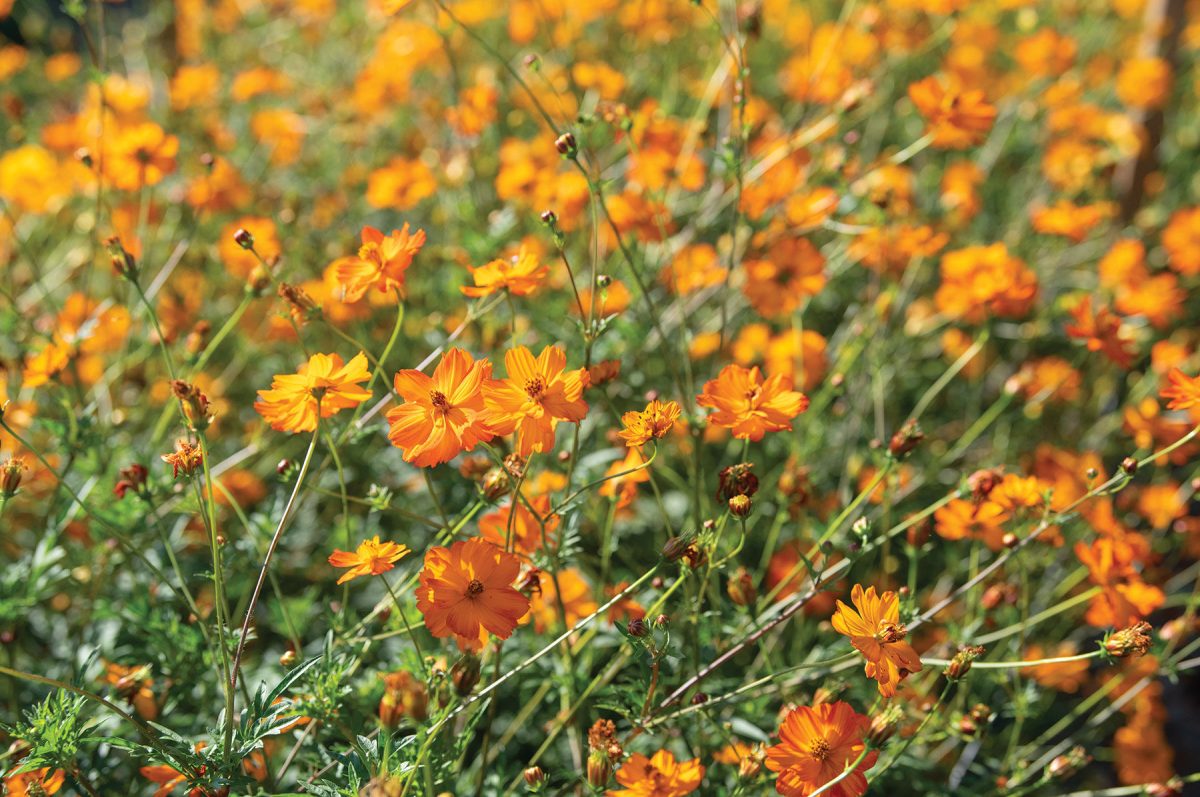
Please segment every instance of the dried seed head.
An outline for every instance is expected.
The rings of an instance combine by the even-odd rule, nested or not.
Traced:
[[[1152,628],[1147,622],[1138,622],[1109,636],[1103,643],[1104,650],[1111,656],[1118,658],[1143,656],[1149,651],[1151,644],[1150,632]]]

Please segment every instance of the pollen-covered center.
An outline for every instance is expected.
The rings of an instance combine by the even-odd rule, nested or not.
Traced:
[[[898,642],[904,639],[907,633],[906,627],[902,624],[896,623],[889,621],[882,621],[875,635],[876,640],[883,643],[893,643]]]
[[[823,738],[819,738],[811,743],[810,751],[811,755],[816,759],[823,762],[829,759],[831,752],[830,744]]]
[[[450,408],[448,400],[443,392],[435,390],[430,392],[430,400],[433,406],[442,412],[447,412]]]
[[[476,597],[484,592],[484,587],[483,583],[476,579],[472,579],[469,583],[467,589],[467,597]]]
[[[546,389],[546,385],[545,381],[542,377],[538,376],[526,381],[524,387],[525,391],[530,398],[536,400],[540,398]]]

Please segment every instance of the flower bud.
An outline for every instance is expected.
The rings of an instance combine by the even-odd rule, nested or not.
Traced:
[[[597,275],[596,282],[597,287],[601,289],[606,289],[611,286],[612,282],[613,282],[612,277],[606,274]]]
[[[578,149],[576,139],[572,132],[566,132],[558,137],[555,141],[555,147],[559,154],[565,157],[573,159],[577,155]]]
[[[463,697],[469,696],[479,682],[481,673],[481,663],[479,657],[471,653],[466,653],[451,667],[450,676],[458,694]]]
[[[866,736],[867,742],[874,747],[880,747],[892,737],[898,728],[903,713],[896,705],[891,705],[881,713],[872,717]]]
[[[10,457],[0,468],[0,492],[5,498],[9,498],[17,493],[22,479],[22,474],[27,468],[22,457]]]
[[[741,518],[747,517],[752,512],[752,501],[747,495],[735,495],[728,500],[728,510],[735,516]]]
[[[255,244],[253,235],[245,229],[240,228],[234,232],[234,240],[237,245],[246,250],[252,250]]]
[[[1081,746],[1075,746],[1065,754],[1056,757],[1046,766],[1045,775],[1046,779],[1065,779],[1071,776],[1092,759]]]
[[[525,769],[522,774],[525,782],[531,791],[538,791],[544,786],[548,779],[546,774],[542,768],[538,766],[532,766]]]
[[[718,475],[717,499],[727,501],[740,494],[750,498],[758,491],[759,481],[757,477],[752,471],[754,463],[739,463],[723,468]]]
[[[627,625],[627,632],[632,636],[636,638],[642,638],[648,635],[650,632],[649,626],[644,619],[639,617],[631,620]]]
[[[690,546],[690,540],[684,537],[671,537],[664,545],[662,551],[662,555],[665,560],[669,562],[676,562],[683,558]]]
[[[551,210],[545,210],[540,215],[541,221],[548,226],[554,227],[557,223],[557,215]]]
[[[753,577],[744,567],[739,567],[727,582],[726,591],[731,601],[737,606],[750,606],[756,599],[757,593]]]
[[[1138,466],[1138,461],[1131,457],[1125,457],[1120,464],[1121,471],[1128,476],[1132,476],[1137,472]]]
[[[1132,657],[1140,657],[1147,653],[1151,645],[1151,640],[1149,633],[1152,629],[1147,622],[1138,622],[1109,636],[1103,643],[1104,650],[1111,656],[1118,658]]]
[[[497,467],[488,471],[483,477],[480,484],[484,497],[490,502],[495,502],[510,490],[510,481],[505,470]]]
[[[895,433],[890,441],[889,452],[895,459],[902,459],[910,453],[921,443],[925,436],[917,423],[914,419],[908,419]]]

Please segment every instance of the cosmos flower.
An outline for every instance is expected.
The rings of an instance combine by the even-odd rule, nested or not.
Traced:
[[[777,774],[776,791],[787,797],[804,797],[842,774],[851,763],[859,759],[866,748],[863,738],[869,726],[869,718],[856,712],[844,701],[794,708],[784,719],[779,728],[780,743],[766,750],[766,767]],[[830,797],[858,797],[866,792],[868,784],[864,773],[874,765],[879,752],[871,751],[865,755],[852,772],[824,793]]]
[[[666,750],[660,750],[648,758],[640,753],[633,753],[615,773],[616,782],[625,788],[606,791],[607,797],[681,797],[697,790],[705,774],[705,769],[698,758],[686,761],[677,761],[674,755]]]
[[[477,361],[462,349],[452,349],[443,356],[431,376],[414,369],[399,370],[394,379],[394,388],[405,402],[388,411],[389,438],[393,445],[404,450],[403,459],[419,467],[430,467],[450,460],[463,451],[471,451],[479,442],[492,440],[493,434],[484,421],[484,404],[481,387],[491,376],[491,363],[486,359]]]
[[[359,384],[370,378],[365,355],[361,352],[345,364],[338,354],[315,354],[294,374],[275,375],[270,389],[257,391],[259,398],[254,407],[275,430],[292,432],[312,431],[317,428],[318,410],[321,418],[330,417],[343,409],[352,408],[371,397],[371,393]]]
[[[336,276],[342,290],[342,300],[351,303],[359,301],[372,286],[382,293],[398,292],[402,296],[406,295],[405,272],[426,242],[425,232],[419,229],[410,234],[407,222],[401,230],[393,230],[386,238],[382,232],[370,226],[364,227],[361,233],[362,244],[356,256],[339,261]]]
[[[791,420],[808,408],[809,400],[805,394],[792,390],[791,377],[780,374],[768,377],[764,382],[759,367],[747,368],[737,365],[727,365],[719,374],[717,378],[706,382],[697,400],[698,405],[716,410],[707,418],[710,425],[731,429],[735,438],[760,441],[766,432],[791,430]]]
[[[506,352],[505,361],[508,374],[507,378],[486,380],[483,385],[483,397],[487,410],[486,423],[496,434],[505,435],[517,432],[516,452],[524,458],[535,452],[547,452],[554,448],[555,431],[559,421],[580,422],[585,416],[589,407],[582,397],[586,373],[584,369],[566,370],[566,353],[557,346],[547,346],[535,360],[528,348],[519,346]]]
[[[395,562],[408,555],[412,551],[405,545],[392,542],[380,542],[380,536],[376,535],[370,539],[363,541],[354,552],[337,550],[327,559],[331,565],[341,568],[351,568],[338,579],[337,584],[342,584],[360,576],[379,575],[392,569]]]
[[[919,672],[922,668],[920,658],[905,640],[907,630],[899,621],[899,600],[896,594],[889,590],[878,596],[873,586],[864,590],[861,585],[855,585],[850,593],[854,609],[839,601],[831,622],[836,631],[850,638],[851,643],[866,659],[865,672],[867,677],[877,679],[880,694],[887,698],[895,695],[898,684],[911,673]]]
[[[416,592],[418,608],[428,629],[435,637],[442,638],[454,635],[461,649],[479,649],[488,633],[505,640],[511,635],[519,619],[528,612],[530,600],[513,587],[521,566],[520,557],[503,551],[481,537],[453,543],[449,548],[435,546],[427,551]]]

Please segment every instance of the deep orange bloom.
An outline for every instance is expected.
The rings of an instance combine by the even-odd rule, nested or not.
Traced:
[[[504,640],[511,635],[519,619],[528,612],[530,600],[513,587],[521,566],[520,557],[504,551],[480,537],[454,543],[450,548],[434,547],[427,551],[416,592],[418,607],[430,632],[439,639],[453,635],[463,650],[481,648],[488,632]]]
[[[361,352],[345,364],[338,354],[315,354],[294,374],[280,374],[275,376],[270,389],[257,391],[259,398],[254,407],[275,430],[292,432],[312,431],[317,428],[318,408],[322,418],[330,417],[343,409],[354,407],[371,397],[370,391],[358,384],[370,378],[365,355]]]
[[[877,596],[874,586],[865,589],[856,584],[850,592],[854,610],[839,600],[836,611],[832,618],[832,625],[838,632],[849,637],[852,644],[866,659],[865,672],[867,677],[877,679],[880,694],[887,698],[895,695],[899,682],[912,673],[921,671],[922,665],[919,656],[905,640],[907,630],[899,621],[899,599],[891,590]]]
[[[1090,296],[1084,295],[1077,300],[1069,311],[1075,323],[1065,325],[1065,331],[1070,337],[1084,341],[1089,351],[1102,353],[1121,368],[1128,368],[1132,363],[1135,352],[1128,332],[1120,316],[1112,312],[1110,308],[1102,305],[1094,308]]]
[[[337,550],[327,558],[329,563],[338,568],[351,568],[338,579],[337,584],[342,584],[359,576],[378,575],[393,569],[394,563],[410,553],[410,549],[405,545],[392,542],[381,542],[379,536],[363,541],[354,552]]]
[[[401,296],[405,296],[405,273],[426,241],[425,231],[419,229],[410,234],[407,222],[401,230],[393,230],[386,238],[382,232],[370,226],[364,227],[361,233],[362,243],[356,257],[340,260],[335,274],[342,289],[342,300],[348,302],[358,302],[372,286],[382,293],[398,292]]]
[[[623,430],[618,434],[626,441],[626,446],[640,446],[652,439],[660,439],[668,433],[681,415],[681,407],[674,401],[661,402],[657,400],[651,400],[644,410],[627,412],[622,415]]]
[[[962,88],[954,78],[943,80],[934,75],[909,85],[908,95],[928,124],[928,132],[933,135],[932,145],[939,148],[962,149],[981,143],[991,128],[997,115],[996,107],[988,103],[982,91]]]
[[[491,377],[491,364],[487,359],[476,361],[462,349],[451,349],[442,358],[431,377],[415,369],[398,371],[394,379],[395,390],[406,402],[388,411],[389,437],[393,445],[404,450],[404,460],[420,467],[429,467],[449,461],[461,452],[471,450],[480,442],[492,439],[493,434],[483,421],[484,405],[481,389],[483,383]]]
[[[681,797],[697,790],[705,774],[705,769],[698,758],[687,761],[677,761],[674,755],[666,750],[660,750],[650,757],[637,753],[631,755],[615,774],[616,782],[626,788],[606,791],[607,797]]]
[[[544,543],[552,546],[560,518],[552,513],[549,495],[539,495],[528,501],[534,511],[518,500],[515,517],[512,516],[511,504],[485,515],[479,519],[479,532],[486,540],[503,549],[507,545],[510,527],[512,532],[513,548],[517,553],[528,555],[544,548]]]
[[[848,765],[858,759],[865,749],[863,738],[870,725],[869,719],[853,710],[849,704],[839,701],[831,703],[820,703],[812,707],[802,706],[790,711],[781,724],[779,730],[780,743],[766,750],[766,767],[777,774],[776,791],[786,797],[805,797],[830,781],[842,775]],[[875,764],[879,752],[870,751],[852,772],[824,793],[830,797],[858,797],[866,792],[868,784],[864,773]]]
[[[1159,396],[1170,401],[1166,407],[1171,410],[1182,409],[1188,409],[1200,405],[1200,376],[1190,377],[1177,368],[1172,368],[1167,375],[1169,386],[1162,389]]]
[[[176,451],[161,455],[161,459],[172,466],[173,472],[173,478],[177,478],[181,471],[186,474],[190,474],[203,463],[203,457],[201,449],[186,440],[179,440],[176,444]]]
[[[524,458],[533,453],[550,451],[554,447],[555,431],[559,421],[580,422],[585,416],[589,407],[582,397],[586,373],[584,369],[566,370],[566,353],[557,346],[547,346],[535,360],[528,348],[519,346],[506,352],[505,361],[508,376],[504,379],[489,379],[484,382],[483,389],[487,425],[497,434],[505,435],[517,432],[517,453]]]
[[[56,770],[52,771],[48,768],[41,768],[10,775],[3,780],[6,797],[39,797],[56,794],[60,790],[64,783],[65,774],[63,770]]]
[[[475,285],[460,287],[461,292],[468,297],[481,297],[503,290],[517,296],[523,296],[531,294],[539,288],[549,273],[549,266],[539,264],[537,254],[522,246],[517,255],[509,259],[499,258],[479,267],[468,267],[471,272]]]
[[[748,368],[732,364],[723,368],[716,379],[707,381],[697,399],[697,404],[717,410],[708,417],[709,425],[730,428],[734,437],[759,442],[767,431],[791,430],[791,420],[808,408],[809,400],[804,394],[793,390],[791,377],[779,373],[764,380],[758,367]]]

